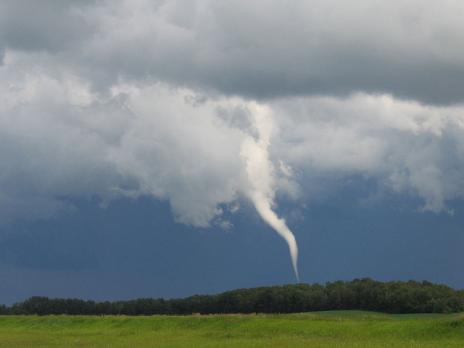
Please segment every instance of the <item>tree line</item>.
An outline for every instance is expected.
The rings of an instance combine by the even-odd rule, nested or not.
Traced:
[[[290,313],[333,310],[367,310],[391,313],[447,313],[464,311],[464,290],[455,290],[447,286],[428,282],[406,281],[381,282],[367,278],[350,281],[340,281],[319,285],[299,284],[234,290],[215,295],[197,295],[179,299],[155,299],[149,298],[124,301],[111,301],[99,302],[76,299],[54,299],[36,296],[10,306],[0,306],[0,314],[7,315],[29,314],[44,315],[57,314],[80,315],[184,315],[197,313],[205,314],[246,313]]]

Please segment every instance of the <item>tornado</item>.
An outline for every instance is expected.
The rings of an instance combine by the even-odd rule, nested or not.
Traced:
[[[298,248],[296,240],[293,233],[288,227],[284,219],[277,216],[273,209],[276,189],[274,167],[269,157],[269,149],[273,125],[271,114],[269,109],[255,103],[251,108],[252,115],[251,115],[256,133],[255,137],[250,135],[246,137],[241,146],[241,155],[245,163],[245,170],[248,183],[246,192],[245,193],[251,201],[261,218],[285,240],[288,246],[296,279],[299,283],[298,262]]]

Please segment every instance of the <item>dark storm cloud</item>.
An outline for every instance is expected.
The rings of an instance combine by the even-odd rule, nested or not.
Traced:
[[[139,80],[149,78],[179,85],[212,89],[223,93],[263,99],[274,97],[315,94],[341,95],[356,91],[393,93],[397,97],[414,99],[429,103],[452,103],[463,101],[464,77],[463,3],[450,0],[440,2],[412,0],[404,1],[373,1],[361,0],[349,3],[339,0],[287,1],[247,1],[219,2],[206,0],[150,1],[146,0],[128,1],[21,1],[1,1],[2,15],[1,26],[4,40],[9,48],[58,51],[66,48],[66,52],[52,58],[50,64],[67,65],[80,74],[87,74],[96,85],[104,86],[117,80],[118,76]]]
[[[69,0],[51,0],[39,1],[17,0],[11,1],[5,0],[0,2],[0,39],[8,48],[22,50],[35,50],[56,51],[76,45],[77,41],[86,38],[94,29],[87,19],[84,12],[85,7],[96,4],[94,0],[79,0],[75,1]]]
[[[0,279],[0,300],[13,301],[34,295],[110,298],[142,296],[173,296],[290,281],[289,259],[276,257],[287,248],[260,220],[257,213],[291,243],[287,222],[300,244],[302,281],[326,281],[348,277],[425,278],[461,286],[464,190],[464,1],[436,0],[233,0],[0,0]]]
[[[446,202],[463,196],[463,105],[433,105],[459,102],[464,88],[463,2],[446,0],[438,4],[431,1],[357,1],[349,3],[340,0],[286,1],[238,1],[186,0],[14,1],[0,0],[0,46],[5,50],[0,73],[0,221],[19,218],[47,218],[70,207],[59,197],[96,195],[100,197],[151,195],[170,202],[177,220],[199,226],[226,223],[216,220],[238,197],[251,191],[242,144],[259,138],[256,117],[261,117],[266,130],[272,129],[269,148],[271,191],[281,191],[290,197],[298,197],[299,172],[346,176],[360,174],[378,179],[396,192],[416,194],[424,200],[424,209],[439,212],[447,209]]]

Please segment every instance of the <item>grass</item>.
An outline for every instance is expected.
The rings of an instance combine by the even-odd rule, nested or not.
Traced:
[[[0,316],[0,347],[28,348],[57,347],[132,347],[136,348],[155,347],[348,347],[429,347],[433,348],[464,347],[464,314],[438,315],[393,315],[356,311],[341,311],[282,315],[239,315],[130,317],[122,316],[87,317],[83,316]]]

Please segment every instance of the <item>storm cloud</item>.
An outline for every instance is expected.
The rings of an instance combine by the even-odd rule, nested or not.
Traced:
[[[270,137],[269,158],[273,165],[273,188],[281,199],[297,200],[309,198],[300,182],[316,177],[335,178],[359,175],[379,181],[390,192],[418,197],[424,202],[417,209],[437,212],[450,211],[446,202],[463,197],[464,165],[464,97],[463,25],[464,4],[457,1],[357,1],[349,4],[342,1],[180,1],[14,1],[1,0],[0,5],[0,201],[0,220],[46,218],[70,208],[68,197],[98,197],[106,205],[115,197],[136,197],[150,195],[169,202],[177,221],[204,227],[216,224],[228,227],[223,211],[236,209],[236,202],[250,193],[246,165],[240,154],[244,140],[258,137],[252,121],[256,105],[270,109],[275,127]]]
[[[440,2],[412,0],[404,1],[372,1],[362,0],[350,3],[338,0],[322,1],[246,1],[220,2],[205,0],[181,1],[122,0],[112,1],[1,1],[0,37],[8,51],[22,51],[21,58],[28,63],[37,62],[53,71],[64,69],[85,77],[101,88],[121,78],[162,80],[170,84],[209,89],[222,93],[262,99],[286,96],[316,94],[345,95],[359,91],[391,94],[398,98],[416,99],[422,102],[440,104],[461,102],[464,83],[464,64],[462,58],[464,51],[463,28],[464,3],[452,0]]]

